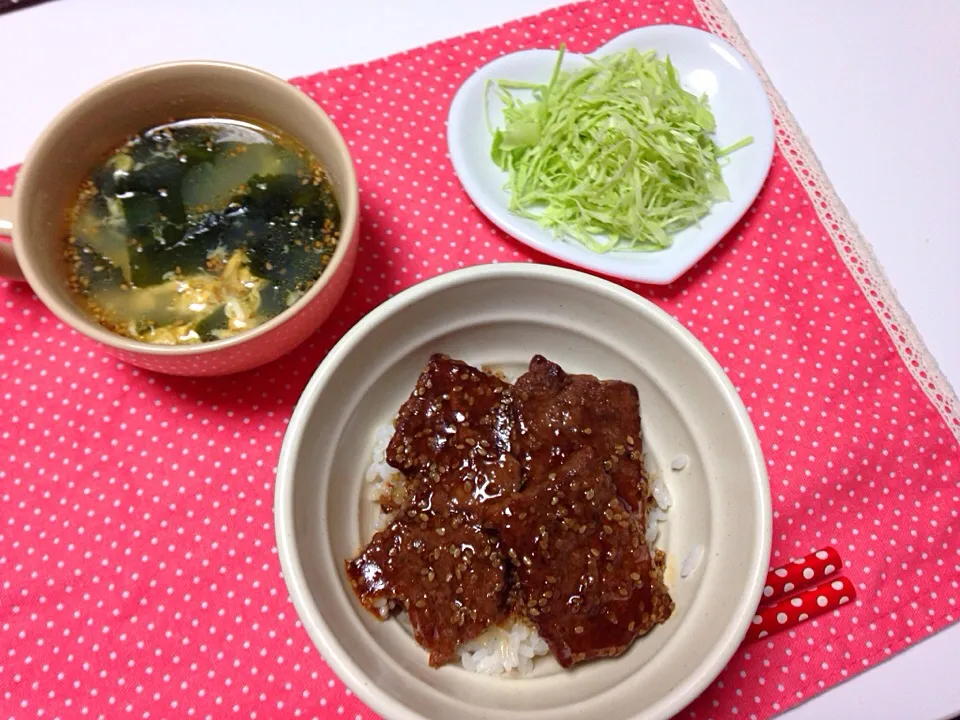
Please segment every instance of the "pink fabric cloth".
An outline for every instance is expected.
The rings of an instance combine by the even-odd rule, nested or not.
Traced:
[[[583,52],[632,27],[661,21],[704,26],[692,4],[659,0],[594,0],[377,61],[293,81],[328,110],[350,144],[361,183],[363,234],[357,271],[336,318],[299,349],[270,366],[244,375],[204,381],[152,375],[121,363],[53,319],[26,285],[0,283],[0,718],[373,717],[324,664],[298,621],[279,570],[272,523],[273,473],[284,428],[299,393],[326,352],[344,331],[383,299],[421,280],[466,264],[524,260],[549,263],[493,228],[468,201],[448,162],[443,126],[451,96],[473,69],[504,52],[565,43]],[[630,286],[671,313],[699,337],[726,369],[750,411],[768,461],[775,512],[773,566],[829,544],[837,548],[857,593],[856,603],[741,649],[717,681],[680,717],[767,718],[932,634],[955,620],[960,568],[957,534],[959,457],[956,436],[910,372],[816,213],[807,190],[780,149],[759,199],[744,220],[694,270],[668,288]],[[0,190],[10,191],[14,169],[0,174]]]

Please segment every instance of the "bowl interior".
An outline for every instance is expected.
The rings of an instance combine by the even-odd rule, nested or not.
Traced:
[[[54,119],[31,149],[16,185],[17,220],[13,235],[18,258],[34,291],[61,319],[107,345],[150,354],[198,354],[247,341],[269,331],[317,294],[342,260],[353,237],[358,213],[358,197],[355,175],[347,147],[335,126],[315,102],[285,81],[253,68],[224,63],[196,61],[151,66],[114,78],[83,95]],[[67,286],[62,247],[67,233],[66,214],[82,182],[103,158],[132,135],[159,124],[190,117],[232,117],[280,130],[300,141],[320,162],[330,178],[341,212],[341,242],[325,272],[297,304],[257,328],[231,338],[192,346],[164,346],[142,343],[114,334],[97,324],[76,301]]]
[[[754,143],[731,154],[721,171],[732,200],[716,204],[700,223],[677,234],[671,247],[657,252],[628,252],[594,253],[576,243],[559,240],[534,221],[514,215],[508,211],[509,194],[504,188],[508,176],[490,158],[491,135],[487,127],[503,127],[502,102],[488,86],[489,81],[514,80],[535,83],[547,83],[557,58],[557,51],[544,49],[523,51],[506,55],[481,68],[464,83],[451,103],[448,137],[452,162],[465,190],[481,211],[504,231],[540,251],[567,262],[612,276],[658,284],[671,283],[711,249],[747,210],[761,188],[772,159],[774,139],[772,115],[764,87],[745,59],[722,39],[705,32],[683,26],[645,26],[622,34],[590,54],[598,57],[634,48],[642,51],[655,50],[659,58],[669,55],[679,74],[682,86],[690,92],[707,95],[716,120],[715,141],[721,148],[753,135]],[[588,64],[585,56],[569,53],[564,56],[563,70],[576,70]],[[514,92],[516,98],[533,99],[530,92]]]
[[[763,462],[745,410],[717,364],[685,330],[650,303],[612,284],[569,270],[528,265],[477,267],[431,280],[395,298],[363,320],[326,359],[305,392],[291,422],[278,469],[277,530],[286,579],[305,625],[326,659],[361,698],[390,718],[639,718],[669,717],[714,678],[740,641],[755,608],[769,556],[770,508]],[[376,428],[392,419],[433,351],[520,375],[534,353],[542,353],[571,371],[634,382],[640,393],[645,453],[665,478],[675,501],[658,543],[668,552],[667,582],[678,607],[673,617],[617,659],[590,663],[567,673],[551,659],[540,659],[532,676],[522,679],[486,678],[451,665],[437,670],[428,668],[426,654],[397,621],[377,622],[357,604],[345,578],[344,564],[372,534],[373,507],[363,482]],[[681,580],[678,566],[696,545],[705,546],[705,558],[693,575]],[[673,473],[670,461],[681,452],[690,456],[687,469]]]

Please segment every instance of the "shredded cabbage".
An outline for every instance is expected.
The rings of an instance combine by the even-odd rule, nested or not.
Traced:
[[[569,236],[593,251],[627,250],[642,251],[659,250],[670,246],[674,233],[699,222],[715,202],[730,200],[721,175],[719,159],[753,142],[751,136],[720,150],[711,138],[716,124],[706,96],[697,97],[682,88],[670,58],[658,59],[654,51],[641,52],[631,49],[599,59],[588,58],[589,65],[575,72],[560,71],[565,49],[562,45],[551,76],[547,84],[501,81],[493,83],[503,103],[504,128],[493,131],[491,155],[494,162],[508,173],[509,211],[534,220],[560,238]],[[512,93],[518,90],[533,90],[533,100],[523,103]]]

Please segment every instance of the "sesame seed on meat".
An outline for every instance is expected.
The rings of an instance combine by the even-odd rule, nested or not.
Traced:
[[[534,625],[562,666],[623,653],[635,639],[669,617],[675,607],[663,582],[663,553],[651,554],[644,537],[644,513],[648,488],[643,474],[639,401],[635,386],[619,381],[602,381],[590,375],[568,375],[557,365],[538,355],[514,386],[494,374],[443,355],[433,355],[401,409],[387,451],[387,462],[402,473],[404,489],[383,509],[398,510],[392,523],[378,533],[346,567],[351,584],[363,606],[380,619],[402,609],[408,611],[416,640],[430,652],[430,664],[436,667],[455,658],[461,645],[514,615]]]

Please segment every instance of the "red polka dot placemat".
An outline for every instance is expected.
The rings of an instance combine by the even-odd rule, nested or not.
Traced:
[[[273,473],[284,428],[299,393],[326,351],[351,324],[390,295],[423,279],[468,264],[523,260],[548,262],[496,231],[467,200],[448,162],[444,133],[446,110],[457,85],[477,66],[507,51],[566,42],[573,51],[587,51],[627,29],[649,23],[676,22],[714,30],[750,55],[734,25],[719,6],[660,0],[593,0],[395,56],[294,81],[327,109],[349,142],[360,175],[363,219],[362,258],[337,318],[291,355],[259,371],[209,382],[150,375],[115,360],[53,319],[25,284],[0,284],[0,718],[373,717],[324,665],[297,619],[280,574],[272,525]],[[957,536],[960,419],[956,401],[903,314],[773,89],[779,146],[768,181],[750,214],[692,272],[668,288],[631,287],[676,316],[712,350],[736,385],[754,420],[769,466],[775,513],[773,565],[829,545],[838,549],[857,600],[787,631],[745,645],[709,690],[681,715],[699,718],[767,718],[942,629],[957,618],[960,547]],[[0,175],[0,188],[10,189],[12,170]]]

